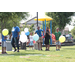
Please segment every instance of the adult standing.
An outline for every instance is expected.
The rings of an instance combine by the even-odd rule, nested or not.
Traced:
[[[16,26],[16,23],[14,23],[14,25],[13,25],[14,27],[12,28],[12,32],[11,32],[10,38],[11,38],[11,43],[14,48],[14,52],[17,50],[17,52],[19,52],[19,32],[20,32],[20,28],[18,26]],[[17,49],[16,49],[16,46],[17,46]],[[11,38],[11,36],[13,37]],[[17,45],[15,46],[15,45]],[[17,49],[18,49],[18,50]]]
[[[47,26],[45,36],[45,40],[46,50],[44,51],[49,51],[50,44],[49,46],[50,35],[49,28]]]
[[[39,28],[41,27],[38,26],[36,31],[34,32],[38,34],[39,38],[38,42],[37,40],[38,46],[38,50],[40,50],[39,47],[39,43],[41,43],[41,51],[42,49],[42,44],[43,40],[41,32],[43,32],[43,30]]]

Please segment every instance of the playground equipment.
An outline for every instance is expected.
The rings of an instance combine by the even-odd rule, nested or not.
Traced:
[[[45,15],[43,18],[38,18],[38,21],[42,21],[43,25],[43,32],[45,27],[45,32],[46,30],[46,21],[50,21],[50,34],[52,34],[52,21],[53,19],[52,18]],[[51,46],[52,44],[52,37],[50,37],[51,38],[50,41]],[[44,44],[44,38],[43,39],[43,46]],[[37,19],[33,19],[36,21],[37,21]],[[43,35],[44,36],[44,32]]]

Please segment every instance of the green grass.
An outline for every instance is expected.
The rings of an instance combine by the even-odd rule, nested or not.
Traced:
[[[33,50],[20,50],[20,52],[19,53],[11,51],[7,51],[8,54],[0,54],[0,62],[75,62],[75,46],[62,46],[60,51],[56,51],[55,49],[57,48],[54,47],[50,47],[50,51],[45,51],[45,47],[43,47],[43,51]],[[0,48],[1,50],[1,46]]]

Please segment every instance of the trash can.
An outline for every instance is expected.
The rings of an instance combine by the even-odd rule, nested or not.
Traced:
[[[34,49],[38,50],[38,43],[35,43],[34,45]],[[41,49],[41,43],[39,43],[39,49]]]
[[[6,42],[6,51],[12,51],[12,47],[11,42],[12,41],[8,40]]]
[[[25,49],[26,51],[26,42],[24,43],[21,42],[20,45],[21,43],[21,49]]]

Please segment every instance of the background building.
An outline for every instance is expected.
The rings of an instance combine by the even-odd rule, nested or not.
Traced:
[[[22,29],[23,25],[27,24],[25,25],[32,26],[30,25],[34,24],[34,28],[35,30],[34,31],[38,30],[37,29],[37,21],[33,20],[38,17],[34,17],[24,23],[21,23],[20,26]],[[39,27],[43,24],[42,23],[41,21],[38,21],[38,25]]]

